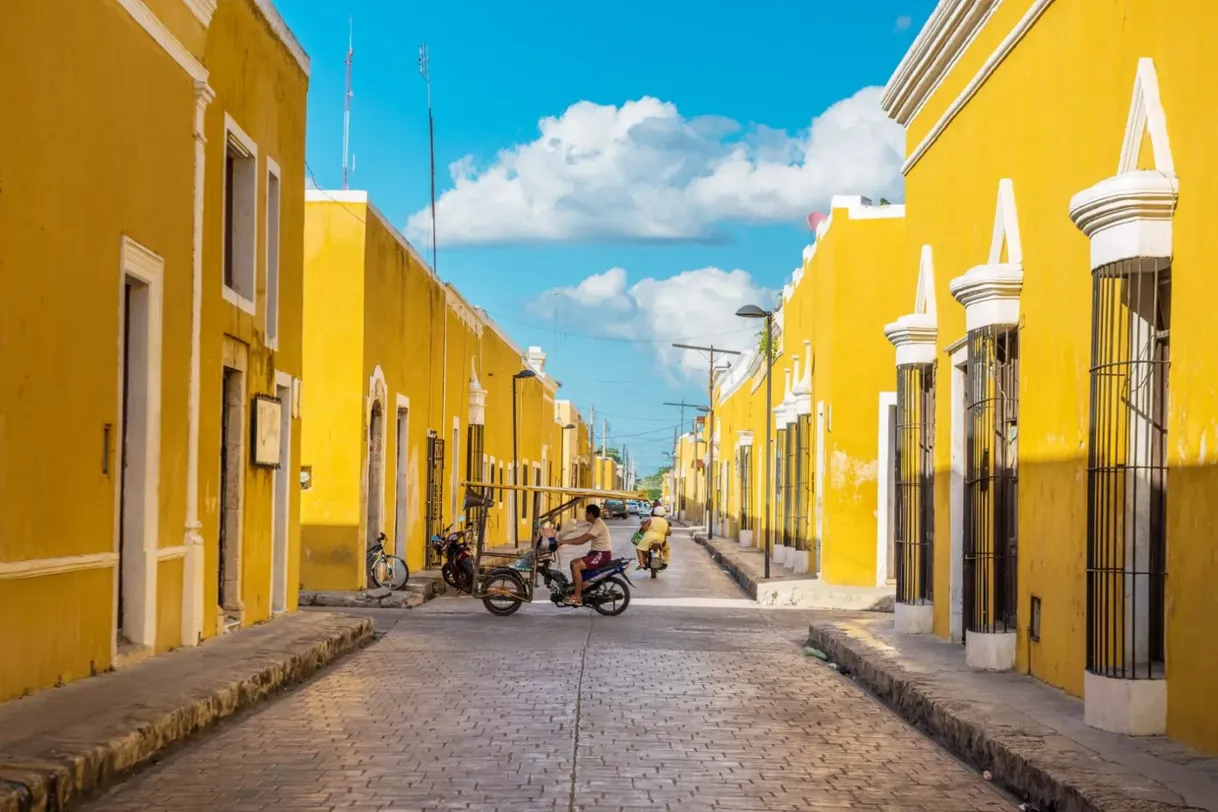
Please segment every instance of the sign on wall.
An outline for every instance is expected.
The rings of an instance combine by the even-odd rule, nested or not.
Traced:
[[[255,395],[253,402],[253,412],[251,424],[252,436],[251,448],[252,454],[252,464],[262,467],[278,468],[280,464],[282,404],[279,399],[265,395]]]

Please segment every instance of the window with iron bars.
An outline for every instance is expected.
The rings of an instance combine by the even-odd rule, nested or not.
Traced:
[[[1015,632],[1017,628],[1017,476],[1019,345],[1017,329],[1004,327],[985,327],[968,333],[965,499],[964,504],[964,620],[966,632],[989,633]]]
[[[739,450],[740,513],[739,511],[740,531],[752,530],[752,488],[751,484],[752,464],[752,446],[742,446]]]
[[[934,522],[933,465],[934,441],[934,392],[936,368],[934,364],[906,364],[897,367],[896,499],[894,520],[896,592],[898,603],[919,604],[933,599],[933,544]]]
[[[1165,677],[1166,483],[1166,442],[1170,325],[1170,265],[1164,261],[1138,257],[1101,266],[1093,274],[1092,345],[1090,377],[1087,538],[1087,670],[1117,679],[1152,679]]]
[[[786,472],[784,464],[784,455],[787,430],[780,428],[775,432],[774,477],[775,507],[770,521],[774,521],[774,517],[785,517],[784,484],[784,476]],[[785,536],[783,532],[785,521],[777,521],[769,531],[775,545],[783,544]]]
[[[810,512],[808,508],[813,481],[811,450],[811,440],[812,432],[810,415],[801,415],[797,418],[795,440],[793,444],[795,475],[795,492],[794,497],[795,507],[792,528],[794,547],[801,552],[809,549],[808,541],[810,537]]]

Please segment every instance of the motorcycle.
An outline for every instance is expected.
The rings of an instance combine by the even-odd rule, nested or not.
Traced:
[[[630,602],[630,588],[632,584],[626,571],[632,561],[626,558],[615,558],[599,569],[583,571],[582,606],[589,606],[603,616],[616,616],[624,613]],[[484,605],[493,615],[506,616],[516,612],[524,602],[531,599],[531,589],[517,568],[500,566],[486,575],[485,588],[489,594],[483,599]],[[566,602],[574,590],[574,585],[566,574],[552,566],[557,560],[558,539],[543,539],[535,545],[536,569],[550,593],[550,600],[557,606],[568,606]]]
[[[669,555],[669,544],[666,537],[660,544],[651,546],[648,550],[646,556],[646,568],[652,579],[657,578],[658,574],[667,568]],[[633,535],[632,543],[636,548],[643,538],[644,533],[641,528]]]
[[[446,584],[461,592],[472,593],[474,582],[474,563],[472,553],[464,531],[454,529],[454,525],[450,525],[439,534],[431,536],[432,547],[438,557],[442,560],[441,573]]]

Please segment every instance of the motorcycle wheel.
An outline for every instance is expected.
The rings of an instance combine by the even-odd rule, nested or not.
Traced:
[[[528,597],[524,582],[518,574],[508,568],[493,570],[486,578],[483,584],[483,591],[488,594],[483,599],[484,607],[495,616],[508,616],[517,611]]]
[[[441,572],[444,582],[450,587],[457,589],[461,589],[454,572],[453,565],[446,563],[441,566]]]
[[[628,586],[621,578],[614,576],[604,580],[598,589],[594,600],[591,604],[593,609],[600,614],[606,616],[616,616],[625,611],[630,602],[630,591]]]

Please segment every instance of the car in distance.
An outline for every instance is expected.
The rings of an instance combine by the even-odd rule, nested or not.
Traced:
[[[624,519],[628,518],[628,509],[626,504],[623,500],[615,499],[607,499],[604,505],[604,513],[607,518],[617,518]]]

